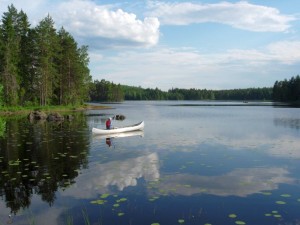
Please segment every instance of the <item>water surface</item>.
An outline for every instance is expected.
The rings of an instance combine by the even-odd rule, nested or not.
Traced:
[[[155,102],[128,102],[112,105],[113,109],[77,113],[74,120],[61,123],[42,122],[38,123],[31,123],[26,119],[7,119],[0,140],[0,224],[12,223],[17,224],[158,224],[164,225],[179,224],[254,224],[258,225],[293,224],[300,224],[300,163],[300,108],[274,107],[270,104],[261,104],[250,105],[233,102],[199,102],[169,101]],[[105,119],[116,114],[126,115],[125,121],[113,121],[113,126],[125,126],[145,120],[145,130],[124,137],[107,139],[91,133],[92,127],[104,128]]]

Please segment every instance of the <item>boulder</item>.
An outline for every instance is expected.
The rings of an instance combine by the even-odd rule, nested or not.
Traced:
[[[121,120],[122,122],[125,118],[125,116],[120,114],[121,115],[116,115],[115,118],[117,120]]]
[[[45,112],[39,111],[33,111],[29,113],[28,118],[30,121],[39,120],[45,120],[47,118],[47,114]]]
[[[55,113],[50,113],[47,118],[48,121],[63,121],[64,120],[64,116],[63,116],[57,112],[53,112]]]

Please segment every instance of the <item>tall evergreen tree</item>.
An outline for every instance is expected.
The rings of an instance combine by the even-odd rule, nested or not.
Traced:
[[[2,52],[1,57],[1,66],[0,70],[1,76],[1,81],[3,85],[4,89],[4,98],[7,105],[18,105],[19,78],[19,68],[18,68],[20,60],[20,42],[21,40],[19,30],[19,14],[16,8],[12,5],[8,7],[8,12],[5,12],[2,18],[2,23],[0,28],[1,38]]]
[[[39,92],[39,97],[40,105],[47,105],[52,104],[52,100],[53,96],[57,83],[57,76],[58,78],[57,68],[55,62],[58,56],[57,54],[59,50],[58,35],[57,37],[56,30],[54,27],[54,22],[49,15],[42,20],[36,28],[36,41],[38,53],[37,58],[37,62],[36,75],[37,85]]]
[[[20,103],[23,105],[25,101],[29,100],[29,93],[31,83],[29,82],[30,80],[30,74],[32,66],[32,61],[30,55],[32,48],[31,41],[29,36],[30,28],[30,23],[29,23],[27,15],[21,10],[19,14],[19,26],[20,46],[20,58],[18,67],[19,69],[19,75],[20,79],[19,81],[20,85],[20,89],[19,93]]]
[[[90,81],[91,81],[89,72],[88,65],[89,60],[87,52],[87,48],[88,47],[84,46],[78,49],[77,44],[72,36],[62,27],[58,33],[60,45],[60,53],[58,61],[59,74],[58,77],[59,84],[56,91],[59,98],[59,104],[77,104],[82,102],[87,99],[87,95]]]

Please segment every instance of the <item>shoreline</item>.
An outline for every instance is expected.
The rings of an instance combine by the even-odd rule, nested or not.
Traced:
[[[25,108],[19,107],[21,108],[9,108],[3,109],[5,110],[0,109],[0,116],[4,116],[25,115],[33,111],[52,112],[76,112],[90,110],[99,110],[112,109],[112,107],[100,105],[96,105],[86,104],[81,106],[75,107],[70,107],[56,106],[52,106]]]

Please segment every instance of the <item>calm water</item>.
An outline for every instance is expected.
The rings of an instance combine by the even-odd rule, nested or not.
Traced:
[[[6,121],[4,132],[0,132],[0,224],[31,224],[52,225],[59,224],[144,225],[158,224],[163,225],[190,224],[201,225],[208,224],[217,225],[252,224],[259,225],[290,224],[300,224],[300,109],[265,106],[240,106],[235,103],[186,102],[127,102],[123,104],[110,105],[115,109],[76,113],[73,122],[66,121],[60,124],[47,122],[31,124],[27,119],[11,119]],[[109,139],[91,134],[92,127],[104,128],[105,118],[121,113],[127,117],[124,121],[113,121],[114,126],[124,126],[145,120],[145,132],[132,133],[131,136]]]

